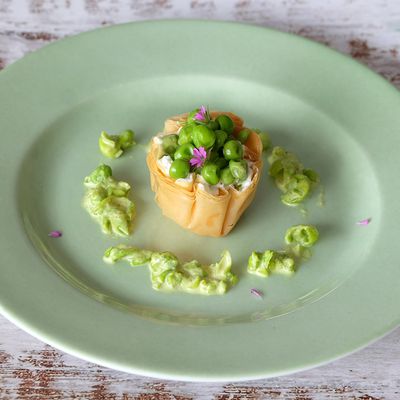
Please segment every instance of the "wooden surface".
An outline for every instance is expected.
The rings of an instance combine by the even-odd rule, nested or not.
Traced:
[[[400,88],[400,2],[396,0],[241,0],[234,1],[222,0],[60,0],[0,0],[0,69],[38,48],[66,36],[102,26],[135,20],[169,18],[199,18],[236,20],[273,27],[311,38],[352,56],[373,69]],[[285,377],[242,383],[206,384],[163,381],[121,373],[80,360],[49,347],[20,330],[0,316],[0,399],[138,399],[143,400],[224,399],[400,399],[400,328],[367,348],[328,365]]]

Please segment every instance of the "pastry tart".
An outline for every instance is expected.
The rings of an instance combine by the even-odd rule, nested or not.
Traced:
[[[215,237],[225,236],[231,231],[254,198],[262,170],[262,143],[258,134],[254,131],[244,127],[242,119],[231,112],[208,111],[204,106],[191,112],[168,118],[165,122],[163,131],[153,138],[147,158],[147,163],[150,173],[151,187],[155,194],[155,200],[165,216],[171,219],[184,228],[200,235]]]

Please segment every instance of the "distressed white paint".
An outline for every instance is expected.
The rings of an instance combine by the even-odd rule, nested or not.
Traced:
[[[147,19],[174,18],[205,18],[243,21],[268,26],[303,35],[324,43],[342,52],[351,54],[400,87],[400,2],[393,0],[264,0],[212,0],[85,0],[0,0],[0,68],[53,40],[105,25]],[[400,399],[400,328],[367,348],[328,365],[287,377],[237,384],[208,384],[163,382],[117,372],[82,361],[46,346],[0,317],[0,398],[47,399],[79,398],[100,399],[172,399],[176,398],[219,399],[262,398],[285,399],[371,399]]]

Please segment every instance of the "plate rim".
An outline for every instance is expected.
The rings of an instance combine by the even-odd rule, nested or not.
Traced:
[[[228,380],[240,381],[285,375],[322,365],[356,351],[368,345],[389,333],[399,325],[400,321],[400,313],[397,317],[397,320],[392,321],[392,324],[385,327],[377,337],[376,332],[370,340],[365,341],[349,352],[344,352],[321,362],[284,371],[277,372],[276,374],[269,374],[261,373],[258,375],[242,376],[232,376],[232,380],[227,376],[223,376],[222,378],[209,376],[208,378],[192,376],[180,376],[173,373],[169,376],[163,372],[160,374],[154,372],[131,367],[126,369],[111,362],[106,361],[87,354],[82,355],[82,352],[61,343],[50,337],[46,338],[41,332],[20,319],[10,311],[1,302],[1,293],[0,296],[0,312],[8,319],[21,328],[37,338],[59,349],[67,352],[79,358],[83,358],[89,361],[115,369],[127,372],[159,378],[175,379],[191,381],[199,381],[222,382]],[[95,35],[98,31],[125,29],[122,27],[128,27],[140,25],[149,25],[163,24],[167,25],[185,23],[197,23],[213,25],[227,25],[243,27],[270,32],[311,43],[323,49],[336,54],[336,57],[341,56],[342,62],[347,61],[368,73],[371,78],[378,79],[394,92],[400,98],[399,93],[395,87],[382,77],[372,71],[366,66],[334,49],[328,48],[324,45],[300,36],[270,28],[230,21],[210,21],[187,19],[185,20],[156,20],[133,22],[105,27],[99,28],[66,38],[50,44],[6,67],[0,75],[0,86],[11,71],[14,71],[15,66],[24,65],[39,53],[45,53],[49,48],[53,48],[60,45],[60,43],[73,43],[81,37]]]

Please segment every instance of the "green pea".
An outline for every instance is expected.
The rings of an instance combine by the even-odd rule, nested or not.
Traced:
[[[214,131],[203,125],[196,125],[193,130],[193,141],[196,147],[199,148],[199,147],[203,147],[207,149],[213,146],[215,142],[216,138],[216,135]]]
[[[193,152],[195,147],[190,143],[186,143],[178,147],[174,154],[174,158],[175,160],[180,159],[188,161],[193,157]]]
[[[225,168],[228,164],[228,160],[226,160],[226,159],[222,157],[217,157],[219,158],[216,158],[214,162],[216,163],[214,164],[217,164],[220,169],[221,169]]]
[[[246,161],[244,160],[236,161],[232,160],[229,162],[229,166],[230,172],[231,172],[233,177],[239,181],[243,181],[247,178],[248,172],[248,166]]]
[[[234,183],[235,179],[231,172],[229,167],[225,168],[221,171],[221,182],[225,185],[230,185]]]
[[[250,129],[246,128],[243,128],[238,134],[237,139],[243,144],[247,141],[251,133]]]
[[[170,271],[172,272],[168,272],[165,277],[165,281],[164,281],[167,287],[174,288],[176,288],[182,282],[183,278],[183,274],[177,271]]]
[[[127,149],[135,144],[134,138],[135,134],[132,130],[125,130],[119,134],[119,139],[120,145],[123,150],[125,150]]]
[[[228,160],[239,160],[243,158],[243,147],[241,143],[239,141],[235,140],[230,140],[224,144],[223,151],[224,157]]]
[[[118,135],[109,135],[106,131],[102,131],[98,142],[101,153],[105,156],[109,158],[117,158],[121,156],[123,152],[123,149],[121,149],[120,141]]]
[[[109,178],[112,176],[112,170],[110,166],[104,164],[100,164],[86,179],[85,177],[85,182],[90,182],[94,184],[100,184],[104,182]]]
[[[292,159],[295,157],[294,154],[290,154],[283,148],[279,146],[275,146],[272,150],[272,151],[268,159],[269,164],[273,164],[275,161],[283,159]]]
[[[162,148],[165,153],[172,156],[176,150],[178,146],[178,135],[174,134],[170,134],[172,135],[167,135],[162,137]]]
[[[285,237],[285,242],[290,245],[293,244],[297,244],[304,247],[311,247],[317,242],[319,237],[319,233],[316,227],[311,225],[298,225],[290,227],[286,232]]]
[[[289,190],[289,186],[293,181],[293,177],[300,172],[299,169],[301,166],[296,162],[290,159],[278,159],[272,163],[269,170],[269,174],[274,178],[275,178],[275,182],[277,186],[281,191],[286,192]]]
[[[192,136],[194,125],[192,124],[188,125],[185,125],[179,132],[178,144],[181,145],[188,143],[192,143]]]
[[[271,164],[269,170],[269,175],[274,178],[280,178],[283,176],[284,168],[285,170],[284,165],[281,159],[278,159]]]
[[[172,162],[169,172],[170,177],[174,179],[186,178],[188,175],[190,171],[190,167],[189,162],[182,159],[177,159]]]
[[[220,148],[224,145],[228,137],[228,135],[225,131],[219,130],[217,130],[215,131],[216,137],[215,147],[219,149]]]
[[[211,120],[207,125],[210,129],[215,131],[219,129],[220,127],[219,123],[215,120]]]
[[[219,115],[216,119],[217,122],[219,123],[220,129],[230,134],[233,132],[234,128],[234,123],[230,117],[226,115]]]
[[[318,184],[320,180],[319,176],[314,170],[310,169],[304,169],[302,173],[309,179],[312,185],[316,185]]]
[[[271,260],[269,267],[270,272],[277,274],[287,275],[291,275],[295,272],[296,268],[295,261],[291,256],[285,253],[278,252],[274,252],[273,257]]]
[[[295,174],[290,180],[287,186],[287,192],[282,195],[281,198],[282,202],[287,205],[292,206],[296,205],[302,201],[306,198],[310,191],[310,180],[305,175],[299,174]]]
[[[220,176],[220,171],[219,166],[213,163],[209,163],[204,166],[201,171],[201,174],[204,179],[207,183],[211,185],[215,185],[219,182]]]

